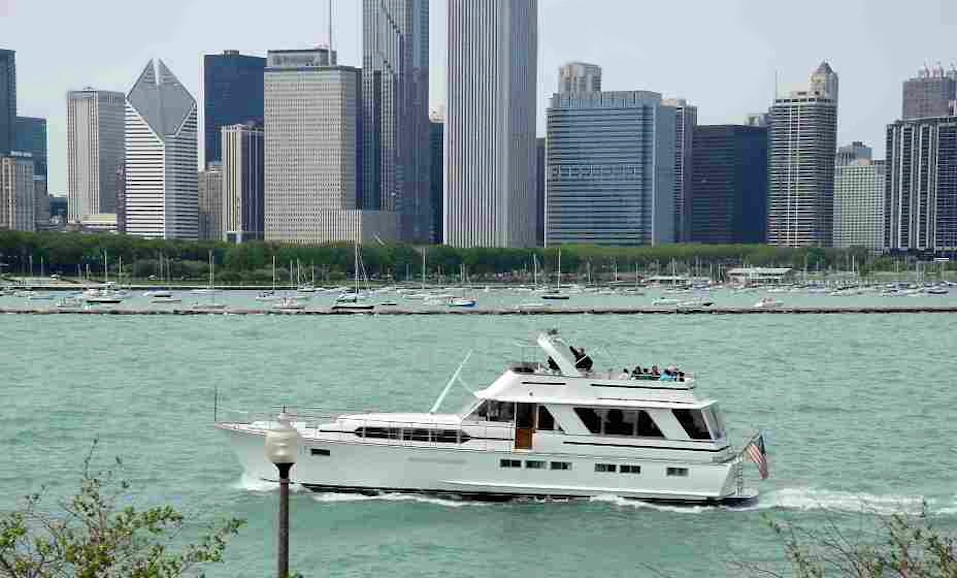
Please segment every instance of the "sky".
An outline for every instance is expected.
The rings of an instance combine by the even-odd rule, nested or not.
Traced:
[[[604,90],[651,90],[669,97],[681,97],[698,106],[698,124],[739,123],[749,113],[767,110],[776,90],[800,89],[821,60],[828,60],[840,77],[839,144],[861,139],[874,147],[876,157],[882,156],[885,125],[900,117],[901,81],[914,75],[920,66],[957,62],[957,0],[684,0],[677,2],[634,0],[539,0],[538,133],[543,136],[546,100],[556,87],[558,66],[573,59],[601,65]],[[268,49],[301,48],[327,43],[328,11],[326,0],[161,0],[0,0],[0,48],[17,50],[18,114],[48,118],[49,190],[55,194],[66,194],[66,92],[88,86],[127,93],[150,58],[162,58],[197,100],[202,128],[202,56],[229,48],[263,56]],[[333,0],[333,40],[341,64],[361,66],[361,1]],[[430,0],[430,99],[434,107],[444,103],[447,0]]]

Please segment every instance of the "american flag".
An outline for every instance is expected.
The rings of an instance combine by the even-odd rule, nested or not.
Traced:
[[[763,438],[763,434],[759,434],[754,440],[752,440],[745,450],[750,460],[757,464],[759,470],[760,478],[765,481],[769,476],[769,469],[765,447]]]

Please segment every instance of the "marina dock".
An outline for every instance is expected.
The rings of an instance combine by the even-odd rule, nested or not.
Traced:
[[[198,315],[266,315],[321,316],[378,315],[403,316],[484,315],[574,315],[580,314],[603,315],[749,315],[896,314],[957,313],[957,306],[917,306],[895,307],[848,306],[844,307],[784,307],[769,309],[734,307],[667,308],[663,307],[573,307],[442,309],[409,309],[385,307],[369,312],[334,311],[328,308],[293,310],[238,308],[211,311],[200,308],[119,308],[99,307],[77,308],[0,308],[0,314],[59,315],[124,315],[128,316],[161,315],[187,316]]]

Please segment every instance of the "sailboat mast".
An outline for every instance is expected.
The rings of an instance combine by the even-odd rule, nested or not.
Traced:
[[[360,291],[359,284],[359,245],[357,240],[354,246],[354,260],[355,282],[355,293],[357,300]]]
[[[561,247],[558,251],[557,276],[557,289],[561,290],[560,289],[561,276],[562,272],[561,265]]]

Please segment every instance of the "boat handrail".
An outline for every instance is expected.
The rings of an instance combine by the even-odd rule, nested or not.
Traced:
[[[538,361],[523,361],[510,361],[508,365],[509,370],[519,374],[567,378],[590,379],[607,379],[619,381],[655,381],[664,385],[673,384],[676,388],[687,387],[696,381],[694,373],[684,372],[684,381],[674,380],[662,380],[660,375],[644,374],[637,376],[629,376],[627,380],[617,377],[622,373],[612,370],[611,372],[601,371],[581,372],[581,375],[568,375],[561,372],[549,369],[546,364]]]

